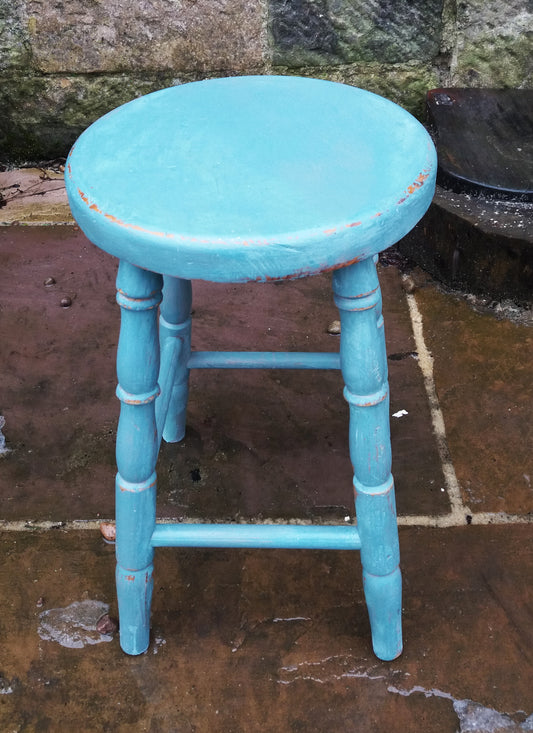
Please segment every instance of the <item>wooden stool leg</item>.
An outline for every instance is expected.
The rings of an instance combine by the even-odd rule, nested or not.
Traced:
[[[178,353],[177,362],[174,366],[175,370],[175,376],[163,431],[163,439],[167,442],[180,442],[185,436],[189,373],[188,364],[191,348],[191,316],[192,294],[191,281],[168,276],[164,276],[163,299],[161,306],[160,327],[160,340],[162,353],[167,339],[172,338],[181,340],[181,347]]]
[[[161,300],[162,277],[121,260],[117,280],[117,301],[121,308],[121,325],[117,356],[118,396],[121,402],[116,451],[118,472],[116,480],[116,545],[117,565],[116,576],[120,623],[120,640],[123,650],[130,654],[141,654],[149,645],[150,611],[153,582],[153,551],[151,540],[155,525],[156,483],[155,467],[159,447],[155,415],[155,402],[159,393],[158,380],[159,367],[158,306]]]
[[[399,546],[391,462],[387,365],[381,304],[381,294],[374,261],[369,259],[334,272],[333,280],[334,296],[341,316],[341,367],[345,384],[344,394],[350,406],[350,453],[354,471],[355,500],[358,526],[361,542],[361,557],[365,595],[371,624],[374,652],[382,660],[392,660],[402,652],[401,613],[401,576],[399,566]]]

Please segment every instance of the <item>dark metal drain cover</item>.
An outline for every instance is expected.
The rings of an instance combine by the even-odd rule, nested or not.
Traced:
[[[438,183],[445,188],[460,193],[471,193],[518,201],[533,201],[533,89],[470,89],[450,88],[431,90],[427,96],[428,120],[435,138],[439,160]]]

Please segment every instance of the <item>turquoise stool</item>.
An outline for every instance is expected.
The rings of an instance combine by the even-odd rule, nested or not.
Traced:
[[[401,577],[390,445],[387,367],[380,291],[375,265],[378,253],[404,237],[424,214],[433,197],[436,165],[434,147],[424,128],[402,108],[372,93],[341,84],[296,77],[259,76],[216,79],[169,88],[132,101],[101,118],[82,134],[69,154],[66,183],[72,213],[85,234],[96,245],[120,259],[116,293],[122,315],[117,364],[121,409],[117,437],[116,522],[117,586],[122,649],[131,655],[148,649],[154,549],[159,546],[359,549],[375,654],[387,661],[401,654]],[[350,452],[353,465],[357,526],[162,524],[156,522],[156,463],[161,439],[174,443],[184,437],[189,370],[193,368],[266,368],[341,369],[350,410]],[[332,271],[334,298],[341,314],[340,353],[191,352],[191,279],[231,283],[299,278]]]

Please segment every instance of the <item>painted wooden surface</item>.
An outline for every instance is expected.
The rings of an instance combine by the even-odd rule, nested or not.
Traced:
[[[152,537],[152,546],[251,548],[316,549],[357,550],[361,548],[358,528],[350,525],[338,526],[311,526],[270,524],[198,524],[176,523],[176,524],[156,524]]]
[[[156,501],[156,480],[155,467],[158,449],[155,403],[160,391],[158,384],[159,368],[159,347],[157,327],[158,307],[161,300],[162,277],[121,261],[117,278],[117,300],[121,308],[121,325],[117,356],[118,396],[121,406],[116,445],[117,468],[116,487],[116,547],[117,563],[116,576],[122,641],[130,654],[139,654],[147,648],[149,641],[149,620],[153,581],[153,552],[151,537],[155,523]]]
[[[191,354],[189,361],[189,368],[253,368],[314,369],[340,369],[340,358],[338,353],[316,352],[224,352],[196,351]]]
[[[358,89],[316,80],[281,77],[243,77],[184,85],[141,98],[107,115],[82,135],[69,156],[67,186],[73,213],[87,236],[101,248],[121,258],[117,282],[117,298],[122,314],[117,363],[121,409],[117,439],[117,584],[122,649],[137,655],[148,648],[154,547],[163,546],[360,549],[374,651],[379,658],[390,661],[401,653],[401,580],[390,445],[387,364],[380,290],[376,270],[376,255],[411,229],[430,204],[435,182],[435,152],[426,132],[413,118],[390,102]],[[201,525],[156,525],[156,462],[161,438],[174,443],[184,437],[190,368],[341,368],[350,410],[349,450],[353,466],[357,526]],[[233,282],[299,277],[333,269],[333,290],[341,321],[340,354],[275,354],[268,352],[195,352],[191,350],[191,279]]]
[[[361,89],[315,79],[266,76],[210,80],[171,88],[137,99],[99,119],[78,139],[68,158],[65,184],[73,214],[89,238],[110,253],[151,270],[181,278],[231,282],[304,276],[368,257],[398,241],[426,211],[433,194],[435,152],[427,132],[411,115],[391,102]]]
[[[350,407],[349,447],[354,473],[355,502],[358,528],[360,533],[364,588],[371,625],[374,651],[380,659],[391,660],[402,652],[401,613],[401,578],[399,566],[399,548],[391,460],[388,377],[383,318],[381,311],[381,294],[374,260],[368,259],[335,272],[333,278],[333,290],[341,321],[341,368],[345,384],[344,395]]]

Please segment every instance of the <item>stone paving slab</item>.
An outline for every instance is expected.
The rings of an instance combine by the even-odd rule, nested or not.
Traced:
[[[9,170],[0,172],[0,225],[26,224],[73,223],[72,217],[68,203],[64,183],[64,166],[59,161],[54,168],[48,167]]]
[[[426,340],[433,355],[436,387],[446,426],[448,444],[465,503],[474,511],[503,512],[532,515],[533,510],[533,422],[530,417],[533,401],[533,328],[475,311],[464,298],[451,297],[431,286],[417,291],[417,300],[423,316]]]
[[[0,729],[5,730],[164,731],[229,732],[333,731],[458,733],[532,730],[524,723],[533,712],[533,617],[533,550],[531,525],[437,529],[404,528],[399,532],[403,556],[405,651],[394,663],[379,663],[371,653],[368,623],[362,597],[358,553],[314,551],[157,550],[151,646],[147,653],[133,659],[122,654],[116,637],[104,643],[89,623],[74,629],[79,609],[63,627],[63,644],[85,635],[94,642],[78,649],[61,645],[43,625],[51,610],[98,603],[110,604],[110,615],[116,614],[113,578],[113,549],[94,531],[3,532],[0,536],[0,624],[3,642],[0,687]]]
[[[4,433],[11,451],[0,463],[0,518],[7,520],[66,520],[109,518],[114,516],[114,442],[118,409],[115,391],[115,353],[119,324],[119,310],[114,301],[115,260],[93,247],[75,227],[0,227],[3,380],[0,412],[6,419]],[[159,516],[211,518],[266,517],[338,520],[353,514],[351,471],[347,449],[347,407],[342,395],[342,381],[338,372],[202,371],[193,372],[187,435],[183,444],[163,446],[159,468],[160,497]],[[329,277],[317,277],[291,283],[233,286],[199,283],[195,288],[194,342],[197,348],[337,351],[339,338],[326,333],[329,324],[338,316],[332,300]],[[407,306],[398,269],[384,266],[381,273],[384,294],[391,388],[391,415],[404,410],[409,414],[391,421],[399,514],[444,514],[449,508],[422,378],[417,362]],[[60,306],[68,297],[70,307]]]
[[[116,635],[104,643],[93,626],[103,607],[116,617],[113,546],[104,544],[97,530],[72,531],[71,524],[44,532],[31,530],[32,523],[113,517],[114,436],[119,403],[115,400],[114,356],[118,331],[118,309],[114,301],[115,260],[93,248],[75,227],[0,227],[0,316],[2,372],[0,407],[10,454],[0,459],[0,519],[8,530],[0,534],[0,629],[3,645],[0,673],[0,730],[191,731],[215,733],[262,731],[422,731],[429,733],[522,733],[533,728],[533,582],[530,469],[531,329],[472,309],[472,303],[443,292],[426,278],[416,279],[414,295],[390,257],[381,267],[393,412],[408,412],[391,422],[400,524],[439,524],[445,528],[400,527],[404,596],[405,653],[389,665],[373,658],[361,585],[359,553],[158,549],[150,650],[134,659],[121,653]],[[256,372],[194,372],[188,431],[184,444],[164,447],[160,463],[160,516],[223,518],[255,516],[337,521],[351,511],[350,469],[346,453],[346,410],[336,373]],[[194,299],[196,348],[330,349],[337,339],[326,328],[336,316],[327,277],[265,286],[197,286]],[[413,301],[420,312],[420,326],[433,359],[427,360],[413,334]],[[459,508],[449,513],[450,467],[457,479]],[[54,641],[54,627],[64,641],[89,637],[93,643],[74,649]],[[435,434],[436,409],[443,413],[445,453]],[[476,526],[477,522],[516,521],[523,524]],[[450,461],[444,478],[442,464],[448,450]],[[435,404],[427,382],[434,380]],[[68,608],[62,627],[56,620]]]

